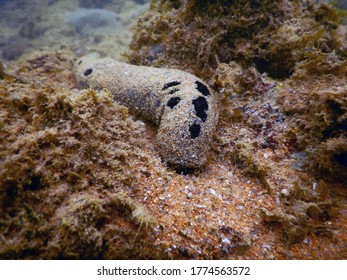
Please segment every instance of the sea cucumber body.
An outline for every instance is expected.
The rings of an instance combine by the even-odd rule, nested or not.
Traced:
[[[169,165],[179,168],[199,168],[206,163],[212,136],[216,126],[218,117],[217,110],[217,99],[214,92],[199,79],[193,75],[179,70],[130,65],[107,58],[97,59],[90,57],[83,57],[76,62],[76,76],[81,85],[87,86],[97,89],[106,89],[110,91],[114,100],[127,107],[132,111],[155,123],[159,126],[157,137],[157,147],[161,156]]]

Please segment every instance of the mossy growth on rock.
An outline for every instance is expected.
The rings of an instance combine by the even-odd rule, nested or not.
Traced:
[[[277,0],[273,1],[250,1],[246,0],[232,1],[211,1],[207,0],[197,1],[162,0],[160,1],[152,1],[150,10],[139,20],[136,33],[130,46],[133,51],[129,55],[129,61],[136,64],[155,65],[168,65],[187,70],[206,80],[210,79],[219,63],[237,62],[244,66],[250,66],[255,65],[259,72],[265,72],[276,78],[285,78],[292,74],[296,63],[303,60],[306,49],[313,48],[328,52],[337,50],[339,55],[347,52],[342,38],[338,36],[341,13],[330,5],[323,4],[319,7],[310,4],[303,6],[302,1]]]
[[[347,60],[339,57],[335,53],[325,54],[318,51],[307,54],[307,59],[297,64],[294,75],[289,79],[287,85],[281,89],[278,99],[281,100],[283,110],[287,115],[289,127],[287,133],[287,137],[292,139],[296,144],[299,149],[305,151],[308,156],[306,165],[317,177],[326,179],[330,181],[339,181],[340,183],[347,184],[347,165],[346,161],[347,149],[347,84],[346,80],[347,72]]]
[[[337,216],[338,200],[332,201],[326,201],[329,191],[324,181],[314,182],[308,177],[302,174],[302,176],[294,180],[293,183],[294,188],[290,191],[284,189],[279,197],[278,206],[270,211],[262,208],[260,214],[264,223],[270,225],[280,225],[283,229],[283,237],[289,244],[298,243],[311,234],[315,234],[321,236],[332,236],[334,228],[326,222]]]
[[[38,74],[35,81],[29,81],[33,71],[41,72],[44,67],[49,64],[58,66],[49,69],[59,78],[66,77],[66,72],[59,71],[59,67],[69,69],[70,61],[69,56],[58,53],[45,53],[39,52],[13,70],[16,80],[0,80],[0,109],[1,113],[0,136],[0,233],[1,239],[0,258],[12,259],[39,258],[59,259],[136,258],[163,258],[160,248],[153,249],[153,242],[150,238],[155,222],[152,214],[128,194],[133,183],[142,178],[143,174],[149,167],[149,155],[140,139],[144,129],[144,123],[132,120],[126,108],[113,102],[109,93],[103,91],[97,92],[90,89],[79,91],[74,88],[74,80],[65,79],[65,89],[53,82],[49,83]],[[32,66],[41,61],[40,65]]]

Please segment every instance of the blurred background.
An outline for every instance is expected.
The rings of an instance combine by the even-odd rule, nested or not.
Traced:
[[[126,50],[131,38],[131,27],[136,21],[137,17],[144,13],[145,10],[148,9],[150,0],[32,0],[28,1],[24,0],[0,0],[0,59],[6,62],[16,60],[26,53],[42,48],[47,48],[56,50],[65,49],[70,50],[79,56],[86,53],[95,52],[122,60],[121,54]]]

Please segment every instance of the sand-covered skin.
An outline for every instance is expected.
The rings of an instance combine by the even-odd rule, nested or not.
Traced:
[[[171,69],[162,69],[151,67],[135,66],[119,62],[108,58],[98,59],[91,57],[81,57],[76,63],[76,76],[82,86],[98,89],[106,89],[111,92],[114,100],[127,107],[133,112],[159,125],[157,140],[158,150],[164,161],[175,168],[200,168],[206,163],[213,133],[215,132],[218,119],[217,102],[217,96],[205,83],[195,76],[182,71]]]

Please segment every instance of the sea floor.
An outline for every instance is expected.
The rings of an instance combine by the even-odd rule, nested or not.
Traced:
[[[283,85],[269,78],[260,83],[266,88],[259,97],[249,100],[233,99],[250,119],[239,126],[230,126],[229,122],[240,117],[241,112],[221,106],[222,117],[217,130],[208,164],[202,169],[189,174],[181,174],[166,166],[157,153],[155,145],[156,126],[130,114],[126,108],[114,103],[107,92],[81,89],[75,80],[73,66],[78,57],[94,52],[124,61],[123,53],[127,51],[132,36],[131,29],[136,20],[150,5],[144,1],[115,1],[105,4],[104,9],[80,7],[78,1],[0,1],[0,52],[4,70],[0,68],[0,189],[0,259],[112,259],[116,258],[137,259],[347,259],[347,192],[345,186],[316,180],[300,168],[303,154],[289,149],[289,142],[277,140],[276,146],[266,146],[261,135],[254,135],[250,125],[267,123],[274,139],[288,128],[274,99]],[[254,143],[264,143],[263,148]],[[233,150],[230,143],[236,143]]]
[[[39,49],[70,50],[78,56],[88,53],[96,52],[104,56],[110,56],[119,60],[123,60],[122,53],[126,51],[131,39],[131,27],[136,21],[137,17],[141,15],[149,6],[149,1],[126,1],[122,0],[116,1],[72,1],[60,0],[56,1],[44,0],[23,1],[19,0],[17,1],[2,1],[0,4],[0,55],[3,61],[13,61],[18,59],[23,55]],[[106,2],[105,4],[93,5],[86,5],[90,2],[101,3]]]

